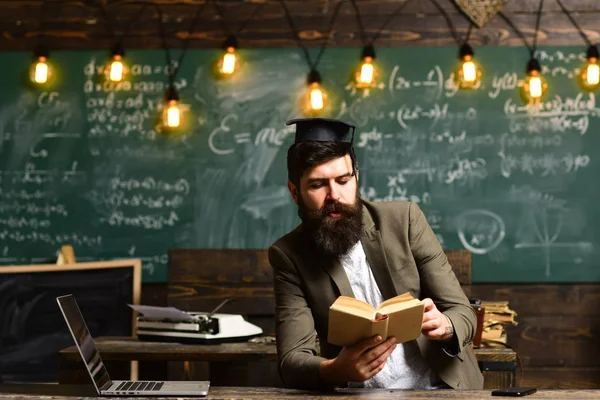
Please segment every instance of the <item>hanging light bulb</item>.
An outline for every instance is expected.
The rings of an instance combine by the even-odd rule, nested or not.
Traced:
[[[537,59],[533,58],[527,63],[527,75],[522,88],[524,97],[527,99],[530,104],[535,104],[539,102],[546,91],[548,85],[545,79],[540,73],[541,67]]]
[[[460,47],[459,56],[461,62],[455,74],[456,80],[459,87],[464,89],[477,87],[479,85],[482,73],[480,66],[473,60],[474,53],[472,48],[467,42]]]
[[[108,68],[108,76],[111,81],[115,82],[119,82],[123,80],[124,74],[124,69],[123,58],[125,54],[123,47],[118,43],[113,50],[110,64]]]
[[[38,46],[34,52],[34,61],[30,68],[30,78],[33,83],[38,84],[46,84],[51,75],[51,70],[48,64],[49,53],[47,48],[42,46]]]
[[[368,45],[363,48],[361,56],[362,61],[356,70],[355,75],[355,86],[358,88],[366,88],[374,86],[377,79],[378,72],[373,62],[375,58],[375,51],[373,45]]]
[[[584,88],[591,91],[597,89],[600,82],[600,67],[598,64],[599,56],[599,52],[597,46],[592,45],[587,48],[587,58],[588,62],[582,70],[581,77]]]
[[[320,75],[317,70],[312,70],[309,74],[307,80],[307,86],[305,112],[308,114],[317,114],[321,112],[326,105],[327,99],[327,95],[323,90],[320,85],[321,81]]]
[[[237,38],[234,36],[229,36],[226,40],[223,46],[224,52],[222,56],[219,61],[218,68],[220,73],[225,76],[232,75],[236,70],[238,66],[239,62],[236,50],[238,46],[237,42]]]
[[[177,92],[175,88],[171,85],[168,89],[165,95],[164,99],[162,121],[164,127],[170,129],[179,127],[181,123],[181,111],[179,105],[179,97]]]

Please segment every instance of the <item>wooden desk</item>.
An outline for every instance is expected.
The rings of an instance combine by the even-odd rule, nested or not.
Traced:
[[[129,337],[106,337],[96,339],[95,343],[113,379],[127,379],[125,361],[139,360],[143,369],[143,363],[150,363],[152,367],[147,369],[153,371],[155,375],[140,374],[140,379],[162,380],[167,378],[176,380],[182,377],[168,377],[167,369],[164,365],[169,361],[182,362],[200,361],[209,363],[208,376],[187,376],[183,378],[192,380],[207,379],[219,386],[276,386],[281,385],[275,363],[277,359],[276,348],[274,344],[249,343],[249,342],[208,345],[193,345],[187,344],[140,341]],[[475,353],[486,380],[485,387],[490,389],[515,385],[516,353],[509,349],[475,349]],[[59,383],[88,383],[89,379],[75,345],[60,351],[59,356],[60,362]],[[270,369],[258,371],[252,364],[258,362],[271,362]],[[271,377],[264,377],[265,373]]]
[[[344,389],[333,392],[311,392],[279,388],[235,387],[216,387],[212,386],[206,399],[211,400],[237,400],[241,399],[254,400],[282,399],[293,400],[331,400],[334,396],[336,400],[364,399],[397,399],[430,400],[435,399],[490,400],[490,390],[446,390],[428,391],[377,389]],[[98,398],[91,385],[37,385],[0,385],[0,394],[3,399],[29,399],[33,397],[38,399],[67,400]],[[533,400],[588,400],[600,398],[600,390],[542,390],[526,398]],[[137,399],[158,399],[149,397],[137,397]]]

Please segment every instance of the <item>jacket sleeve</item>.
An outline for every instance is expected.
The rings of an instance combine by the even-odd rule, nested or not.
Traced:
[[[412,254],[415,260],[420,275],[422,294],[432,299],[438,309],[449,318],[454,328],[455,336],[451,344],[456,344],[447,347],[446,353],[451,356],[458,356],[462,349],[470,343],[474,337],[476,324],[476,315],[458,281],[437,238],[427,222],[423,213],[416,203],[411,203],[409,212],[410,218],[409,237]]]
[[[317,356],[316,341],[316,335],[313,317],[302,290],[300,277],[294,265],[287,255],[278,246],[274,245],[269,248],[268,256],[274,275],[275,315],[277,351],[279,373],[285,385],[296,388],[311,389],[323,388],[319,378],[320,363],[326,358]]]

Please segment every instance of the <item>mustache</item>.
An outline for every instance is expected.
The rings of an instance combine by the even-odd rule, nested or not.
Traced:
[[[353,213],[354,207],[350,205],[343,204],[335,200],[330,200],[326,202],[320,211],[321,216],[326,216],[330,213],[350,214]]]

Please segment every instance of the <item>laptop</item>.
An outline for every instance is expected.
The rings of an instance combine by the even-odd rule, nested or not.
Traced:
[[[122,396],[138,395],[143,396],[207,396],[210,385],[210,381],[112,381],[97,350],[78,305],[73,295],[57,296],[57,302],[75,342],[77,348],[95,387],[99,395]]]

